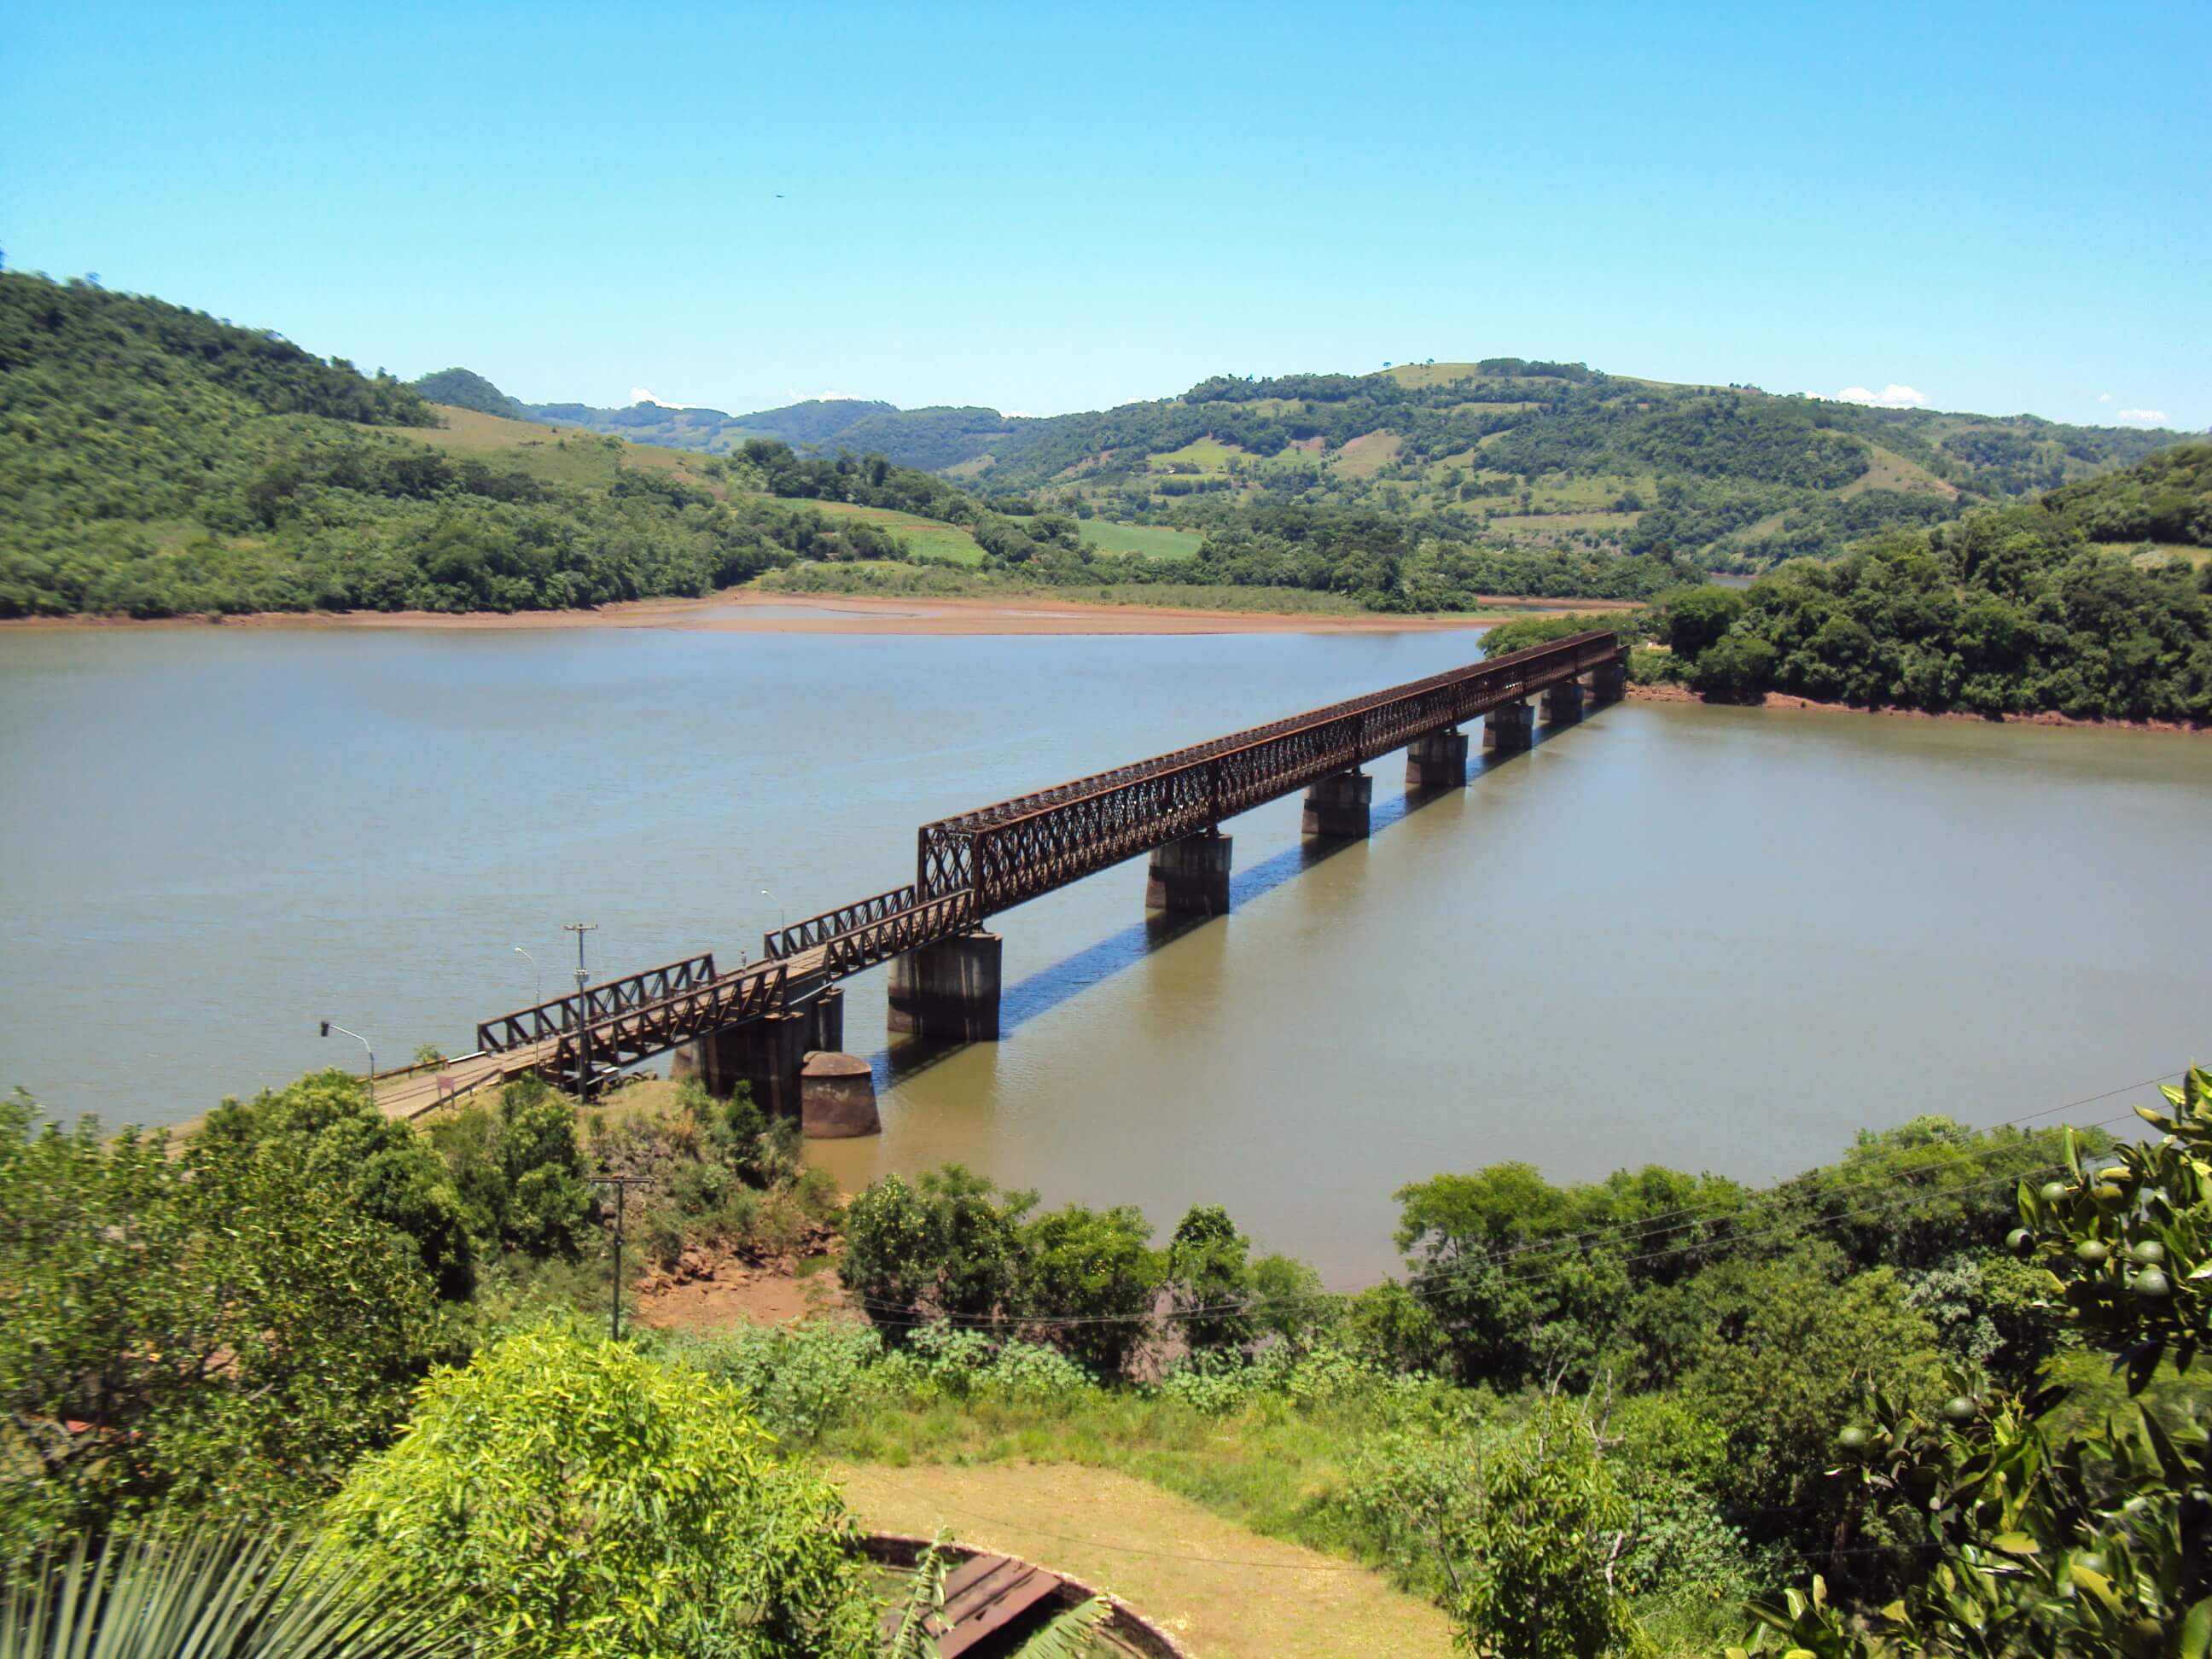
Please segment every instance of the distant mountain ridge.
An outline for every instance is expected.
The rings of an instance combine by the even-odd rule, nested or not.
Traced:
[[[1086,515],[1212,530],[1238,509],[1328,507],[1380,510],[1449,538],[1523,547],[1689,555],[1715,568],[1753,568],[1793,556],[1829,556],[1876,531],[1952,520],[1976,501],[2026,498],[2140,459],[2182,434],[1772,396],[1750,386],[1677,385],[1608,374],[1578,364],[1496,356],[1472,362],[1407,364],[1366,375],[1214,376],[1172,398],[1048,417],[1010,416],[979,406],[901,409],[880,400],[818,399],[744,415],[643,403],[622,410],[561,403],[522,406],[528,417],[703,453],[726,453],[758,437],[828,455],[848,450]]]
[[[826,446],[872,417],[900,412],[889,403],[854,399],[811,400],[738,416],[706,407],[678,407],[644,401],[623,409],[605,409],[570,403],[518,405],[521,418],[580,427],[629,440],[718,454],[727,453],[750,438],[770,439],[799,447]]]

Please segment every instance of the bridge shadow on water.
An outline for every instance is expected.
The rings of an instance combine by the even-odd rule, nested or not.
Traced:
[[[1145,957],[1215,918],[1154,913],[1001,990],[1001,1039],[1142,961]],[[1231,877],[1231,914],[1358,843],[1308,838]],[[925,1073],[970,1047],[968,1043],[932,1043],[903,1037],[867,1055],[879,1093]],[[1408,792],[1370,806],[1370,839],[1404,822],[1415,810],[1460,791],[1449,788]],[[1498,752],[1474,747],[1468,757],[1468,787],[1520,759],[1523,751]],[[1567,728],[1538,723],[1532,732],[1532,750]]]

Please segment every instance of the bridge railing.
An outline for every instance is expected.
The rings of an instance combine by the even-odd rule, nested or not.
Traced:
[[[477,1028],[477,1047],[484,1052],[505,1052],[530,1046],[574,1030],[583,1022],[612,1017],[625,1011],[661,1001],[717,978],[713,954],[702,953],[601,984],[482,1023]]]
[[[911,884],[805,920],[763,936],[763,953],[769,960],[783,960],[809,950],[830,945],[834,939],[915,908],[919,900],[916,888]]]
[[[933,897],[973,890],[977,920],[1100,869],[1221,822],[1224,818],[1527,696],[1619,656],[1617,635],[1593,631],[1330,706],[923,826],[917,835],[918,888]]]
[[[831,979],[851,975],[882,962],[968,931],[978,920],[973,893],[958,891],[908,907],[830,939],[824,959],[824,971]]]
[[[745,1023],[781,1007],[788,969],[783,963],[760,964],[711,980],[703,985],[653,1002],[629,1007],[591,1020],[586,1027],[562,1033],[548,1068],[580,1085],[588,1083],[582,1071],[626,1065],[662,1052],[695,1036],[730,1025]]]

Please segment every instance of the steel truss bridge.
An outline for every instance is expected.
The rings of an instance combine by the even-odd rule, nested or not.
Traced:
[[[1625,651],[1613,632],[1589,632],[1354,698],[921,825],[917,833],[915,882],[789,925],[763,937],[761,960],[726,969],[708,952],[599,984],[479,1024],[477,1052],[433,1073],[380,1084],[378,1103],[392,1115],[416,1115],[454,1096],[531,1073],[586,1096],[623,1068],[708,1035],[804,1008],[833,982],[888,961],[974,932],[989,917],[1132,858],[1215,828],[1231,817],[1403,748],[1595,673],[1612,672],[1613,696]]]

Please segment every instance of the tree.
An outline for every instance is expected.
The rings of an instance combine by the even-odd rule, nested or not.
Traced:
[[[1668,642],[1675,655],[1693,665],[1706,649],[1722,639],[1746,610],[1746,601],[1741,592],[1721,586],[1704,586],[1678,595],[1667,604]]]
[[[207,1510],[268,1514],[315,1499],[396,1423],[429,1331],[430,1285],[415,1252],[392,1228],[366,1214],[348,1187],[271,1146],[224,1134],[195,1140],[174,1152],[165,1137],[127,1130],[111,1139],[89,1118],[69,1131],[40,1123],[37,1107],[19,1093],[0,1114],[0,1529],[22,1542],[55,1528],[90,1529],[171,1498]]]
[[[228,1100],[210,1115],[196,1139],[208,1147],[234,1139],[243,1147],[264,1146],[307,1171],[348,1188],[365,1213],[406,1237],[445,1297],[465,1300],[472,1286],[472,1251],[462,1203],[446,1165],[428,1143],[409,1125],[384,1117],[354,1073],[331,1069],[307,1075],[279,1091],[266,1091],[246,1103]]]
[[[574,1256],[594,1205],[576,1139],[574,1106],[536,1077],[525,1077],[502,1088],[495,1110],[473,1103],[441,1121],[429,1133],[449,1170],[471,1232],[489,1244],[514,1247],[538,1257]]]
[[[1826,1598],[1825,1583],[1751,1609],[1761,1629],[1739,1654],[1787,1648],[1833,1659],[1877,1659],[1911,1655],[2201,1656],[2212,1647],[2212,1440],[2200,1422],[2171,1428],[2138,1400],[2103,1422],[2063,1427],[2058,1387],[2014,1394],[1954,1372],[1941,1404],[1918,1403],[1904,1393],[1867,1389],[1859,1415],[1837,1435],[1844,1481],[1875,1494],[1907,1495],[1927,1520],[1934,1559],[1923,1582],[1878,1614],[1870,1631],[1854,1627]],[[2212,1332],[2212,1073],[2193,1067],[2181,1088],[2163,1089],[2169,1111],[2137,1110],[2162,1139],[2086,1160],[2069,1145],[2065,1176],[2019,1185],[2011,1249],[2039,1267],[2067,1323],[2112,1358],[2139,1396],[2167,1359],[2186,1367]]]
[[[1098,1212],[1080,1205],[1070,1205],[1036,1218],[1023,1230],[1022,1310],[1055,1345],[1103,1376],[1118,1376],[1145,1339],[1164,1273],[1164,1255],[1148,1246],[1152,1229],[1139,1211],[1127,1206]]]
[[[896,1342],[915,1322],[933,1318],[994,1322],[1011,1307],[1016,1294],[1022,1258],[1021,1219],[1035,1201],[1034,1193],[1000,1194],[993,1183],[956,1164],[922,1175],[917,1188],[894,1175],[873,1183],[848,1205],[842,1224],[847,1244],[837,1266],[842,1284],[886,1327],[886,1336]]]
[[[513,1653],[523,1659],[598,1659],[647,1653],[672,1659],[768,1659],[769,1656],[856,1656],[869,1650],[872,1611],[850,1545],[854,1523],[835,1487],[803,1468],[777,1462],[743,1395],[687,1366],[663,1364],[624,1345],[601,1342],[556,1324],[514,1334],[478,1353],[465,1370],[437,1372],[424,1387],[406,1435],[359,1466],[332,1507],[336,1538],[410,1592],[433,1597],[482,1653]]]
[[[1243,1304],[1253,1291],[1249,1239],[1238,1233],[1224,1209],[1218,1206],[1194,1206],[1177,1225],[1165,1257],[1172,1319],[1194,1354],[1237,1349],[1250,1339],[1255,1322]]]
[[[1445,1175],[1400,1189],[1401,1219],[1396,1236],[1417,1286],[1413,1293],[1431,1310],[1448,1341],[1461,1379],[1510,1388],[1539,1375],[1586,1382],[1626,1298],[1629,1279],[1619,1249],[1561,1248],[1593,1218],[1583,1194],[1551,1185],[1531,1164],[1508,1162],[1468,1175]]]
[[[1594,1659],[1637,1649],[1639,1640],[1624,1569],[1638,1543],[1632,1507],[1620,1492],[1601,1450],[1601,1426],[1573,1402],[1547,1393],[1536,1398],[1525,1420],[1462,1443],[1401,1434],[1371,1453],[1352,1500],[1381,1537],[1442,1578],[1442,1602],[1455,1620],[1460,1645],[1494,1659]]]

